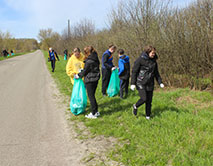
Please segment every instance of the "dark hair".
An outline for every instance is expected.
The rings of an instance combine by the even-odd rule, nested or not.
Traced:
[[[122,55],[124,54],[124,50],[123,49],[119,49],[118,52],[121,56]]]
[[[145,51],[148,55],[151,51],[156,51],[156,48],[150,45],[144,47],[144,53]]]
[[[110,49],[114,49],[118,48],[114,45],[113,44],[109,45],[109,49],[112,48]]]
[[[76,47],[77,48],[74,48],[73,52],[79,52],[80,54],[80,51],[81,53],[80,48]]]

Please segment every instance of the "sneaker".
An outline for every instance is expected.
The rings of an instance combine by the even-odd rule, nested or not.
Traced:
[[[84,116],[87,118],[92,119],[96,119],[98,117],[96,116],[91,113],[87,115]]]
[[[150,120],[150,116],[146,116],[146,119],[149,120]]]
[[[98,117],[99,115],[100,117],[100,113],[98,112],[96,112],[94,116]]]
[[[137,108],[135,104],[133,104],[133,112],[132,110],[133,115],[135,115],[136,117],[137,113]]]

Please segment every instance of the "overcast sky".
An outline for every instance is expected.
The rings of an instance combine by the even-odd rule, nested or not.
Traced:
[[[116,5],[119,0],[0,0],[0,31],[4,32],[9,31],[13,37],[20,38],[36,38],[39,31],[39,29],[44,29],[51,28],[55,31],[61,33],[67,26],[67,22],[69,18],[72,25],[81,20],[85,18],[90,19],[95,23],[97,29],[101,29],[106,27],[108,20],[107,16],[113,6],[116,7]],[[183,7],[187,5],[194,0],[174,0],[174,5],[177,6]]]

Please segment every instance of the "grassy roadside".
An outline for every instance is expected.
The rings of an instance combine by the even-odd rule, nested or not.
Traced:
[[[35,51],[32,51],[28,52],[16,53],[15,55],[11,56],[4,57],[0,57],[0,61],[7,59],[13,58],[14,57],[23,55],[34,52]]]
[[[157,90],[154,92],[152,112],[154,117],[148,122],[144,117],[144,106],[139,109],[139,114],[137,118],[133,116],[131,112],[132,104],[138,100],[138,92],[130,92],[128,99],[121,100],[119,97],[109,98],[107,97],[103,98],[101,94],[101,81],[99,81],[99,85],[96,93],[96,97],[99,105],[99,110],[101,114],[101,117],[95,120],[85,119],[84,115],[77,116],[71,116],[70,120],[78,122],[80,121],[84,123],[94,135],[103,135],[107,137],[111,136],[117,138],[124,146],[118,146],[110,152],[108,154],[111,159],[121,162],[125,165],[130,166],[153,165],[176,165],[190,165],[207,166],[213,165],[213,96],[209,92],[193,91],[189,89],[171,89]],[[70,96],[72,87],[69,79],[65,71],[66,62],[61,57],[61,61],[56,63],[56,71],[52,75],[55,79],[61,92],[66,96]],[[48,54],[44,51],[46,59]],[[49,70],[51,65],[47,63]],[[90,107],[86,108],[90,113]]]

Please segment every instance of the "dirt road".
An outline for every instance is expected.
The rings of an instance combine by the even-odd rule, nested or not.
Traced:
[[[38,50],[36,52],[2,61],[0,61],[0,165],[3,166],[68,166],[78,166],[83,165],[79,162],[84,155],[85,149],[75,142],[75,140],[70,139],[69,131],[65,117],[65,109],[63,104],[59,105],[57,96],[56,98],[57,91],[56,87],[45,65],[45,61],[42,52]]]

